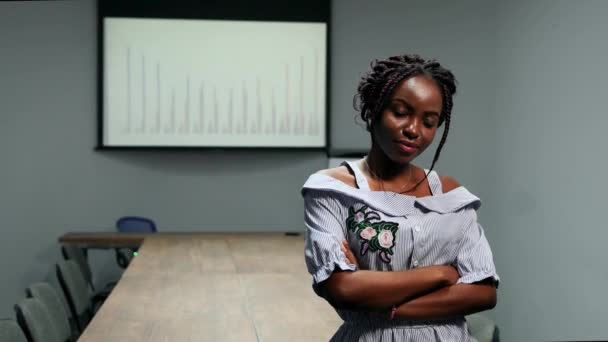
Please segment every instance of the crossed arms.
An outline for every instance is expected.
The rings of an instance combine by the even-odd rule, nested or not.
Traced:
[[[325,281],[320,284],[322,293],[334,307],[380,311],[390,311],[394,305],[396,309],[395,318],[407,319],[434,320],[466,315],[490,309],[496,305],[496,287],[490,278],[473,284],[456,284],[460,276],[454,266],[444,265],[436,265],[409,270],[389,272],[364,270],[335,272]],[[357,264],[357,260],[345,241],[341,247],[350,264]]]

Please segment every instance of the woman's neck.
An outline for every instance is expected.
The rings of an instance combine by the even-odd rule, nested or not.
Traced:
[[[367,167],[372,176],[387,181],[394,180],[411,175],[412,170],[409,169],[414,166],[409,163],[401,164],[393,161],[376,145],[373,143],[366,159]]]

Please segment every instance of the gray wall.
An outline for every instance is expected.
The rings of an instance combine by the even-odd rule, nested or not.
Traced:
[[[607,120],[602,108],[607,74],[602,62],[608,51],[603,39],[608,26],[602,19],[608,12],[608,2],[584,1],[585,7],[566,1],[505,2],[471,1],[387,1],[335,0],[332,5],[331,85],[332,153],[351,151],[364,152],[369,140],[363,129],[355,125],[352,98],[359,78],[374,58],[411,51],[435,57],[454,71],[461,84],[455,102],[453,126],[438,169],[457,178],[485,201],[479,215],[493,248],[502,281],[497,308],[489,314],[497,319],[504,341],[607,339],[608,330],[602,320],[606,318],[608,277],[602,251],[608,235],[602,228],[599,213],[608,207],[600,198],[608,189],[604,179],[608,166],[599,136]],[[309,173],[326,166],[327,157],[321,152],[95,152],[96,117],[95,92],[96,43],[94,3],[90,0],[65,2],[0,2],[0,183],[0,213],[2,218],[0,246],[0,316],[12,316],[12,307],[29,283],[40,280],[59,255],[56,238],[65,231],[110,229],[115,219],[123,214],[139,214],[154,217],[162,230],[302,231],[302,204],[297,191]],[[102,283],[118,273],[110,254],[102,252],[93,253],[97,282]],[[429,153],[420,159],[420,165],[429,166]]]
[[[501,1],[497,11],[498,49],[495,76],[496,105],[495,110],[497,170],[495,187],[498,191],[489,198],[499,209],[492,221],[495,256],[503,281],[496,313],[507,341],[606,340],[608,336],[606,321],[608,314],[608,270],[606,259],[608,232],[603,214],[607,212],[608,162],[604,134],[608,120],[606,105],[608,70],[606,66],[608,21],[608,1]]]

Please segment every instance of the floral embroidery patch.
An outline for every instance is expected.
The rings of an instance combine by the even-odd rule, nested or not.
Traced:
[[[349,208],[349,215],[346,220],[347,228],[357,235],[361,241],[360,255],[364,255],[370,250],[373,252],[380,251],[379,256],[382,261],[386,263],[390,263],[393,252],[393,248],[395,245],[395,236],[398,229],[398,224],[394,222],[381,221],[380,216],[377,212],[370,210],[366,205],[357,210],[352,207]]]

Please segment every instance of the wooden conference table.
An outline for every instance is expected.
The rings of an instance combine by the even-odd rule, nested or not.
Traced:
[[[328,341],[342,321],[329,305],[312,292],[311,279],[306,270],[303,253],[304,241],[303,236],[286,236],[282,234],[187,234],[132,234],[124,237],[118,233],[86,234],[68,233],[59,239],[62,244],[71,243],[92,247],[141,245],[138,256],[131,262],[111,294],[78,340],[83,342],[102,341],[240,341]]]

